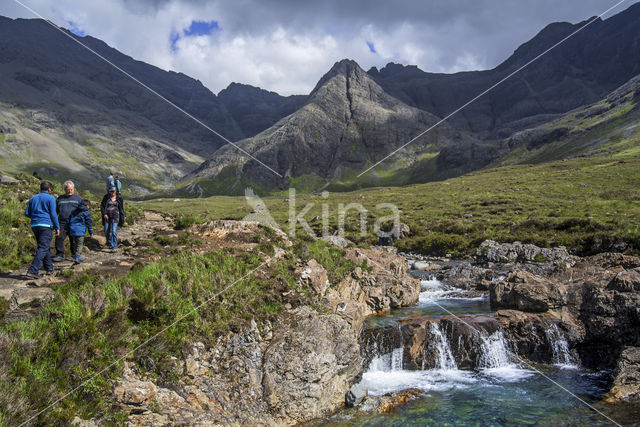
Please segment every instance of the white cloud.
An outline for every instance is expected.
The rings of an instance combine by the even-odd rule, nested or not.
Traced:
[[[399,0],[390,7],[388,1],[373,2],[333,0],[322,2],[307,2],[240,0],[233,2],[194,0],[107,0],[89,2],[83,0],[21,0],[46,17],[67,28],[70,21],[78,28],[135,58],[163,68],[182,72],[200,80],[216,94],[233,81],[257,86],[286,95],[308,93],[334,62],[344,58],[354,59],[364,68],[384,66],[389,61],[417,65],[425,71],[444,72],[489,68],[496,65],[548,23],[560,20],[579,21],[601,12],[612,4],[610,0],[580,0],[561,2],[550,0],[523,3],[506,0],[454,0],[445,3]],[[171,50],[171,34],[181,33],[194,21],[218,21],[220,29],[207,36],[180,37],[176,51]],[[0,3],[0,14],[15,17],[34,17],[11,0]],[[376,53],[369,51],[368,41],[375,45]]]

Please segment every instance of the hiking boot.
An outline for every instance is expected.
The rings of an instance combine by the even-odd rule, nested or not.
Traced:
[[[25,279],[35,279],[33,280],[41,279],[43,276],[39,274],[35,273],[36,274],[27,272],[23,275],[27,278]]]
[[[77,265],[83,262],[83,258],[81,256],[77,256],[73,258],[73,265]]]
[[[64,261],[64,257],[60,255],[55,255],[57,256],[52,257],[52,262],[60,262]]]
[[[117,253],[118,251],[118,249],[116,248],[112,248],[111,251],[111,253]]]
[[[51,269],[53,270],[50,270],[46,271],[46,275],[51,275],[55,274],[55,270]]]

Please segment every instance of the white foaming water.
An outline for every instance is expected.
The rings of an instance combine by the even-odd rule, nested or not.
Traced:
[[[479,368],[497,368],[511,365],[507,349],[507,344],[502,331],[498,331],[485,338],[486,337],[481,336],[482,341],[481,346],[482,354],[479,361]]]
[[[401,371],[403,368],[403,361],[404,349],[405,348],[401,347],[400,348],[394,349],[391,355],[391,371]]]
[[[437,350],[436,369],[451,370],[457,370],[457,365],[454,358],[448,341],[441,331],[438,324],[432,322],[430,325],[430,329],[435,341],[435,345]]]
[[[552,350],[552,361],[554,365],[563,369],[579,369],[570,352],[567,340],[554,323],[550,328],[545,331],[546,336]]]
[[[391,371],[375,371],[369,370],[363,374],[363,378],[360,385],[367,389],[369,394],[378,396],[391,392],[401,391],[410,388],[417,388],[427,391],[441,391],[453,389],[465,388],[472,384],[476,383],[478,380],[472,371],[452,370],[428,370],[410,371],[406,370],[390,372]]]
[[[453,296],[464,292],[464,290],[447,286],[438,280],[434,276],[430,276],[429,280],[421,280],[421,292],[419,296],[419,304],[424,305],[431,304],[436,301],[441,299],[450,298]]]
[[[403,365],[403,361],[404,348],[400,347],[395,349],[390,353],[378,356],[372,359],[369,368],[369,372],[395,372],[402,371]]]
[[[534,373],[520,368],[509,360],[505,337],[500,331],[482,341],[482,360],[478,367],[480,372],[463,370],[458,369],[447,337],[440,329],[438,323],[430,323],[431,333],[436,352],[435,369],[424,370],[424,360],[422,370],[403,370],[402,359],[404,350],[401,346],[389,353],[375,357],[364,374],[360,384],[372,395],[381,395],[391,392],[395,392],[415,387],[427,391],[443,391],[467,388],[479,382],[493,387],[495,380],[511,382],[530,376]],[[421,280],[420,305],[429,305],[445,299],[483,299],[487,297],[463,298],[466,291],[445,285],[431,275],[428,280]]]
[[[481,337],[482,342],[481,347],[482,354],[478,362],[478,367],[483,374],[492,376],[508,382],[517,381],[521,379],[532,375],[533,372],[521,368],[511,361],[508,349],[508,344],[502,332],[498,331],[487,337]]]

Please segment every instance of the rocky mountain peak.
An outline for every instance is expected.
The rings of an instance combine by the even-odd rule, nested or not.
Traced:
[[[311,93],[310,97],[317,93],[320,89],[333,79],[337,77],[348,80],[353,79],[357,80],[366,75],[365,71],[360,67],[358,63],[353,60],[348,59],[344,59],[335,63],[332,67],[319,81]]]

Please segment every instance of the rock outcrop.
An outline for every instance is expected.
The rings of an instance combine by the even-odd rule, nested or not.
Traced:
[[[278,327],[274,332],[274,337],[264,355],[263,393],[270,412],[281,422],[296,423],[325,415],[338,408],[344,401],[344,395],[362,371],[362,361],[355,331],[347,321],[337,315],[321,315],[306,306],[295,311],[290,323]]]
[[[212,423],[217,424],[295,424],[325,415],[338,408],[344,401],[344,395],[361,373],[362,364],[355,332],[349,323],[338,315],[323,315],[308,307],[301,307],[287,314],[276,325],[265,324],[262,331],[253,322],[246,331],[221,338],[215,348],[207,348],[201,343],[194,344],[187,357],[176,366],[175,372],[181,374],[182,379],[170,389],[161,387],[128,369],[114,388],[114,401],[129,415],[129,421],[139,425],[156,425]]]
[[[573,264],[575,261],[575,257],[571,256],[565,247],[543,248],[538,247],[532,244],[524,244],[520,242],[508,243],[499,243],[492,240],[486,240],[478,248],[476,254],[476,261],[479,263],[510,263],[517,262],[521,263],[540,262],[565,263]]]
[[[638,366],[636,359],[640,343],[640,258],[616,253],[604,253],[580,259],[566,259],[561,252],[553,252],[559,255],[559,262],[546,274],[540,275],[525,271],[514,271],[504,280],[489,283],[491,308],[499,310],[496,314],[502,328],[520,355],[534,361],[549,362],[549,354],[554,353],[553,343],[564,339],[574,358],[586,367],[598,369],[616,369],[616,379],[608,399],[623,399],[639,393],[640,388],[637,379]],[[494,260],[501,259],[491,251],[484,251],[485,255]]]
[[[386,312],[390,309],[413,305],[418,301],[420,289],[419,281],[408,276],[408,266],[404,259],[390,251],[378,248],[372,249],[348,248],[345,257],[358,265],[366,265],[366,269],[358,267],[334,287],[330,288],[324,296],[323,303],[330,310],[341,315],[350,321],[356,330],[360,330],[365,319],[368,315]]]
[[[461,369],[473,369],[479,366],[482,353],[481,346],[483,342],[483,338],[491,335],[500,329],[500,324],[493,316],[475,315],[449,315],[439,318],[424,316],[414,317],[400,321],[399,327],[395,325],[373,326],[368,328],[364,331],[360,340],[365,361],[365,365],[369,365],[372,359],[378,355],[391,353],[394,349],[403,348],[403,369],[414,370],[436,368],[445,368],[438,365],[443,340],[449,343],[452,357],[457,367]]]
[[[314,292],[326,311],[317,311],[307,306],[294,307],[280,314],[277,320],[259,325],[252,321],[245,330],[222,337],[210,349],[202,343],[195,343],[183,359],[175,360],[175,374],[179,379],[169,390],[129,368],[114,388],[114,401],[128,415],[128,422],[138,425],[209,424],[254,424],[272,425],[295,424],[328,415],[344,404],[346,394],[362,375],[363,363],[358,339],[365,317],[370,314],[416,303],[420,288],[419,281],[407,276],[408,268],[403,258],[389,250],[347,248],[345,257],[360,266],[338,283],[331,283],[326,269],[316,260],[310,260],[296,271],[300,282]],[[231,224],[218,222],[199,227],[198,233],[215,233],[221,242],[249,242],[253,224]]]
[[[549,310],[558,309],[565,305],[566,290],[565,287],[551,280],[523,271],[517,271],[510,274],[505,280],[489,284],[491,309],[496,310],[502,308],[519,310],[527,312],[545,312]]]
[[[610,402],[622,400],[640,399],[640,347],[627,347],[622,352],[618,361],[614,374],[615,378],[612,387],[607,395],[605,399]]]
[[[585,335],[583,329],[572,316],[561,312],[529,313],[516,310],[498,310],[496,314],[496,318],[500,325],[500,329],[506,331],[509,341],[520,356],[532,361],[542,363],[565,363],[576,360],[575,351],[571,352]],[[557,346],[558,340],[566,340],[568,355],[559,355]]]

